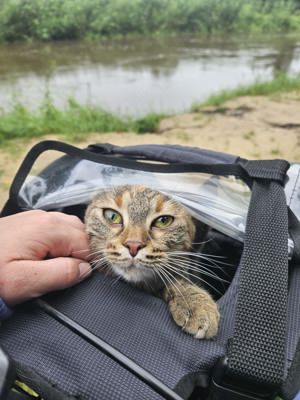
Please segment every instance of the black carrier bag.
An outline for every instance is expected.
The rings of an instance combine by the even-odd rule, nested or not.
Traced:
[[[2,212],[2,217],[28,209],[39,208],[74,214],[82,218],[89,198],[99,186],[99,179],[104,184],[116,173],[115,185],[119,182],[130,184],[137,179],[148,185],[162,187],[169,185],[169,192],[197,213],[197,206],[207,209],[200,212],[204,222],[211,226],[207,238],[205,252],[226,258],[220,268],[211,262],[214,272],[207,281],[218,301],[221,317],[218,336],[211,340],[197,340],[182,331],[173,321],[164,301],[125,283],[98,273],[75,287],[48,295],[41,299],[16,307],[12,316],[0,326],[0,345],[4,352],[0,356],[0,398],[18,399],[37,398],[48,400],[78,399],[105,400],[211,399],[216,400],[292,399],[300,389],[300,300],[299,223],[295,215],[299,204],[297,191],[299,167],[282,160],[250,161],[230,155],[189,147],[170,145],[150,145],[122,147],[105,144],[92,145],[83,150],[59,142],[45,141],[35,146],[26,157],[13,182],[8,200]],[[218,201],[204,195],[201,202],[184,179],[202,180],[198,186],[218,199],[220,187],[227,199],[226,218],[215,213]],[[243,185],[249,196],[244,220],[232,211],[238,209],[240,197],[235,197],[236,185]],[[230,277],[227,287],[216,275]],[[16,381],[25,383],[15,391]],[[181,192],[181,180],[185,189],[185,196]]]

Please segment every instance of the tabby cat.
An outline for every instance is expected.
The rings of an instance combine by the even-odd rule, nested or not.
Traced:
[[[188,211],[180,204],[160,192],[138,185],[128,185],[115,188],[109,191],[104,191],[97,195],[88,207],[85,216],[86,229],[89,237],[91,253],[95,267],[108,269],[114,276],[122,277],[126,281],[162,297],[167,303],[174,320],[184,330],[198,339],[205,338],[211,338],[217,334],[219,318],[218,308],[211,296],[206,290],[193,283],[190,278],[195,275],[195,268],[188,258],[188,252],[192,247],[196,231],[195,225]]]

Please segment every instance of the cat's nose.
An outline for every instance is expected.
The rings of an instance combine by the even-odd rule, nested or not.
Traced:
[[[135,257],[140,249],[146,246],[145,245],[145,244],[140,241],[135,241],[129,240],[124,243],[124,246],[128,248],[129,252],[132,257]]]

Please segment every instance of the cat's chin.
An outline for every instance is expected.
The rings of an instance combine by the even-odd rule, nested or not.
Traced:
[[[124,264],[120,265],[116,264],[111,265],[112,269],[117,276],[120,276],[125,280],[134,284],[137,284],[144,283],[155,278],[155,274],[153,270],[150,268],[138,262],[139,263],[134,263],[129,263]]]

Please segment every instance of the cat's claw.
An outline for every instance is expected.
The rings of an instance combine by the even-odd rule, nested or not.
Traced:
[[[219,313],[216,305],[213,301],[212,303],[201,307],[201,305],[196,309],[195,309],[184,326],[182,327],[184,331],[192,335],[197,339],[208,339],[214,337],[218,333]]]
[[[216,335],[218,331],[219,315],[218,311],[215,311],[217,312],[211,315],[206,319],[198,321],[200,322],[198,331],[194,334],[194,337],[198,339],[202,339],[204,338],[208,339],[213,337],[216,336]]]
[[[198,339],[209,339],[217,335],[220,316],[217,305],[208,293],[201,289],[196,288],[200,291],[199,292],[190,297],[183,298],[182,296],[178,295],[169,300],[169,308],[175,322],[186,332]],[[193,288],[194,292],[195,288]]]

